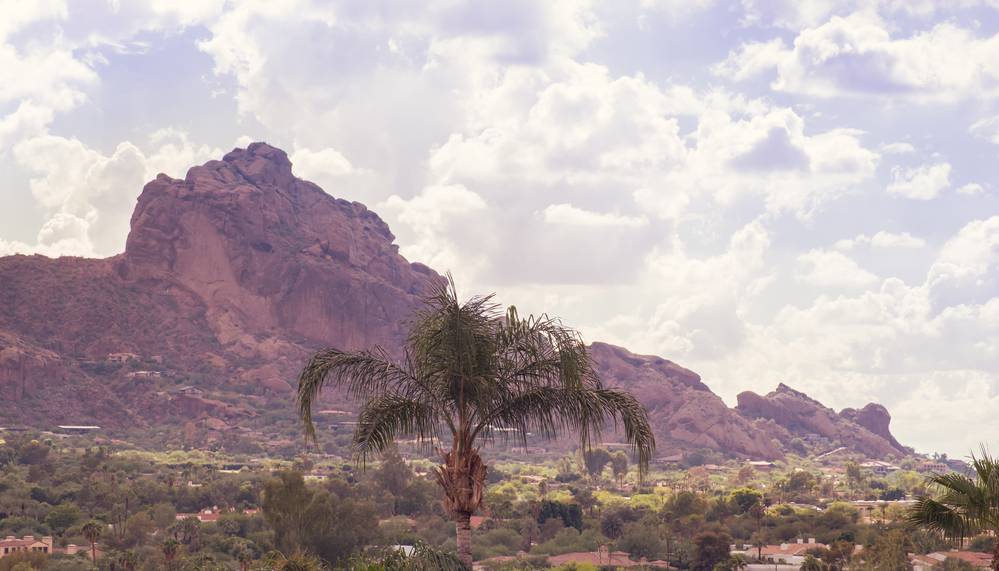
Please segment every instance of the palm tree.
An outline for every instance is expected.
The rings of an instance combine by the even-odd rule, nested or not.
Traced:
[[[96,544],[103,532],[103,526],[98,522],[93,519],[82,526],[81,531],[83,535],[91,545],[92,558],[92,562],[96,563]]]
[[[949,539],[962,539],[981,532],[999,533],[999,463],[983,446],[980,457],[972,456],[973,478],[958,473],[936,474],[929,477],[929,481],[940,491],[939,498],[920,497],[910,510],[907,518],[910,524],[943,533]],[[991,570],[999,570],[999,541],[992,554]]]
[[[354,353],[329,348],[312,356],[299,377],[298,405],[308,440],[316,440],[311,409],[322,389],[328,385],[344,389],[349,396],[364,401],[352,442],[360,462],[388,448],[398,436],[414,437],[425,445],[438,447],[442,461],[435,474],[444,494],[443,505],[455,523],[459,558],[468,568],[472,563],[470,517],[482,506],[487,468],[478,451],[484,442],[513,433],[525,444],[529,431],[550,439],[562,432],[579,434],[584,449],[589,449],[609,420],[621,426],[644,471],[655,446],[646,411],[632,395],[603,387],[579,334],[549,316],[520,318],[512,306],[503,317],[489,295],[460,302],[452,278],[434,285],[425,307],[416,314],[407,339],[403,364],[397,364],[380,348]]]
[[[812,555],[806,555],[800,567],[800,571],[825,571],[826,567],[822,561]]]
[[[180,542],[174,538],[170,537],[163,542],[161,548],[168,569],[173,567],[173,563],[179,550]]]

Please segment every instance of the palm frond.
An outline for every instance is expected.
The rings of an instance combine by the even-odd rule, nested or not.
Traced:
[[[907,521],[910,525],[940,532],[950,538],[967,537],[972,531],[965,516],[948,505],[926,497],[920,497],[910,509],[907,516]]]
[[[645,408],[629,394],[611,389],[537,387],[514,397],[495,408],[476,428],[477,433],[489,430],[493,427],[514,428],[525,434],[530,431],[550,439],[566,432],[578,434],[583,447],[588,448],[599,439],[603,430],[609,422],[624,429],[626,439],[632,446],[642,472],[646,469],[655,447],[655,441]]]
[[[373,452],[380,452],[391,446],[397,436],[413,436],[419,440],[432,442],[439,439],[442,430],[440,413],[432,404],[394,393],[388,393],[374,398],[364,405],[358,418],[358,424],[353,439],[354,450],[363,461]]]
[[[312,408],[320,392],[328,385],[341,388],[353,399],[362,399],[383,393],[388,390],[404,394],[416,394],[424,389],[420,381],[408,371],[392,362],[385,352],[379,348],[370,351],[346,352],[331,348],[316,353],[308,362],[299,376],[297,398],[300,418],[303,422],[308,440],[315,441],[315,431],[312,415]]]

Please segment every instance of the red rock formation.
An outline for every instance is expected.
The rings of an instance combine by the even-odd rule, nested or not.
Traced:
[[[406,325],[429,281],[441,279],[432,269],[403,259],[385,222],[361,204],[334,198],[312,183],[295,178],[285,152],[259,142],[189,170],[184,180],[160,175],[144,187],[135,209],[124,254],[102,260],[13,255],[0,260],[0,423],[26,423],[44,427],[62,423],[93,423],[120,427],[174,421],[186,426],[192,420],[249,418],[269,401],[288,399],[305,356],[319,347],[362,348],[379,345],[398,353]],[[860,443],[886,442],[887,414],[871,407],[837,416],[816,403],[786,410],[758,396],[754,406],[776,422],[751,421],[729,409],[693,372],[658,357],[634,355],[621,348],[595,342],[593,354],[607,383],[633,391],[649,408],[663,452],[671,448],[707,448],[760,458],[776,458],[782,454],[774,439],[787,442],[789,426],[836,436],[845,422],[866,432]],[[139,367],[165,368],[185,384],[196,383],[204,393],[188,394],[127,373]],[[111,353],[137,354],[138,363],[109,364]],[[224,391],[239,398],[222,399]]]
[[[636,355],[622,348],[603,343],[592,343],[591,350],[600,375],[608,386],[624,388],[632,393],[647,407],[655,429],[659,454],[665,454],[672,450],[704,448],[757,458],[773,459],[783,457],[782,452],[769,436],[731,409],[703,383],[697,374],[661,357]]]
[[[819,436],[836,445],[841,445],[873,457],[882,457],[907,454],[906,450],[892,437],[888,429],[890,418],[886,410],[878,405],[870,405],[861,411],[847,410],[841,415],[804,394],[781,383],[776,390],[763,397],[749,391],[737,395],[737,410],[747,418],[771,421],[775,426],[768,431],[786,446],[793,437]]]
[[[400,254],[386,223],[362,205],[333,198],[314,184],[294,178],[286,153],[258,142],[191,170],[182,181],[161,175],[144,187],[133,215],[125,253],[106,260],[20,256],[0,257],[0,332],[8,331],[45,353],[47,361],[64,359],[73,371],[62,385],[80,388],[79,405],[68,408],[66,415],[93,418],[87,406],[98,407],[103,399],[81,388],[92,379],[74,367],[78,361],[105,362],[109,353],[129,352],[146,359],[160,355],[168,368],[212,375],[223,385],[246,384],[274,393],[287,393],[306,355],[322,346],[350,349],[381,345],[392,351],[401,346],[406,323],[430,280],[441,278],[426,266],[408,263]],[[51,376],[34,365],[9,364],[0,374],[0,386],[19,395]],[[129,386],[118,387],[134,404],[124,408],[157,414],[165,401]],[[48,426],[57,418],[38,408],[34,423]],[[15,414],[0,409],[0,423],[14,418],[30,420],[33,413]],[[211,407],[180,407],[190,415],[209,414]],[[33,363],[8,354],[5,363]]]

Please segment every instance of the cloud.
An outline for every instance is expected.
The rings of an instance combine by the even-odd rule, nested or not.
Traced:
[[[862,10],[844,16],[834,15],[828,21],[818,18],[798,34],[790,48],[772,41],[748,43],[731,52],[726,60],[717,66],[717,70],[746,70],[732,75],[736,81],[776,68],[777,76],[772,86],[775,90],[821,97],[889,95],[927,100],[947,100],[988,97],[995,94],[999,73],[999,63],[991,56],[999,47],[999,35],[981,37],[974,32],[949,22],[942,22],[906,37],[892,37],[889,27],[875,10]]]
[[[963,195],[979,195],[985,193],[985,188],[981,184],[975,183],[968,183],[956,189],[956,192]]]
[[[643,217],[633,217],[610,213],[599,213],[579,208],[572,205],[563,203],[551,205],[545,208],[542,214],[545,221],[551,224],[559,224],[581,226],[598,228],[605,227],[618,227],[631,228],[644,226],[648,224],[648,220]]]
[[[912,144],[904,142],[895,142],[882,145],[880,149],[883,153],[890,154],[907,154],[915,152],[915,148]]]
[[[841,240],[836,242],[835,248],[839,250],[848,251],[861,246],[868,246],[880,249],[891,249],[895,248],[908,249],[916,249],[924,247],[926,244],[925,240],[913,236],[907,232],[897,233],[893,233],[886,231],[880,231],[872,236],[861,234],[852,239]]]
[[[798,263],[804,268],[796,274],[796,280],[816,286],[836,288],[862,288],[878,282],[878,277],[872,273],[863,269],[853,260],[840,252],[817,250],[812,250],[798,257]]]
[[[949,179],[951,168],[949,163],[939,163],[930,165],[925,165],[915,168],[908,168],[896,167],[892,169],[892,179],[887,188],[887,193],[915,200],[930,200],[937,197],[941,191],[949,187],[951,183]]]
[[[973,135],[988,141],[994,144],[999,144],[999,114],[979,120],[972,124],[968,131]]]
[[[394,195],[378,206],[378,210],[394,215],[398,221],[407,226],[415,235],[416,239],[402,248],[402,253],[410,259],[422,261],[438,269],[447,269],[465,266],[448,231],[451,224],[469,222],[463,228],[470,231],[476,225],[475,220],[487,207],[485,199],[461,185],[438,185],[424,188],[417,196],[407,199]],[[474,264],[468,264],[467,269],[470,273],[475,271]]]
[[[39,233],[36,245],[7,243],[6,250],[24,253],[33,253],[108,256],[122,251],[135,201],[144,184],[161,172],[182,176],[190,166],[221,155],[220,149],[192,144],[183,132],[165,128],[150,135],[150,152],[145,152],[130,142],[121,142],[109,156],[92,149],[79,140],[46,134],[23,140],[14,147],[14,156],[17,162],[31,173],[30,188],[39,205],[49,214]]]

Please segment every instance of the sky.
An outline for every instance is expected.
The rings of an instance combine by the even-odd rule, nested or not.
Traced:
[[[671,359],[694,370],[731,405],[743,389],[766,393],[781,381],[837,409],[879,402],[890,408],[896,437],[915,448],[963,457],[983,443],[999,446],[999,186],[994,178],[999,146],[999,0],[666,0],[430,1],[0,0],[0,253],[107,256],[122,252],[132,209],[143,184],[161,172],[181,178],[188,168],[260,139],[287,150],[298,176],[314,181],[334,196],[366,203],[389,223],[406,258],[454,273],[464,293],[496,292],[502,303],[559,316],[585,336]]]

